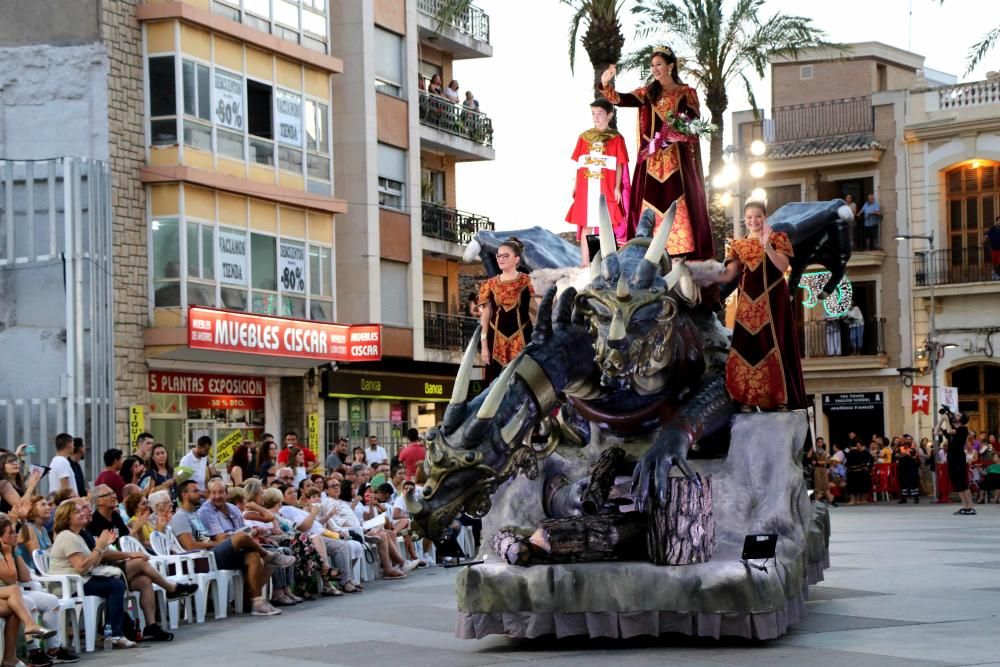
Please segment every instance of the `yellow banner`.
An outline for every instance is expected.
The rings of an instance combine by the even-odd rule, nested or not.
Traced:
[[[310,413],[307,417],[308,447],[317,458],[317,461],[320,457],[320,432],[319,417],[318,413]]]
[[[244,438],[244,433],[240,430],[235,430],[217,442],[216,449],[217,453],[216,458],[217,463],[225,462],[231,459],[236,449],[242,442]]]
[[[142,405],[132,405],[129,409],[129,417],[130,439],[132,452],[136,452],[136,441],[140,433],[145,432],[144,415],[144,409]]]

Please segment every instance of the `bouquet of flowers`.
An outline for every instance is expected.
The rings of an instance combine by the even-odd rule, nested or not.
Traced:
[[[710,122],[697,118],[691,119],[687,114],[668,112],[665,123],[672,129],[679,133],[690,136],[710,136],[718,131],[718,127]]]
[[[698,118],[692,119],[683,113],[668,112],[664,124],[651,141],[648,150],[650,154],[673,143],[698,143],[702,136],[710,136],[718,131],[718,126]]]

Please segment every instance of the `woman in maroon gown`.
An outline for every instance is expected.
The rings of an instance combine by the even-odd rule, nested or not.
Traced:
[[[677,70],[677,60],[669,46],[654,47],[651,63],[652,82],[629,93],[617,93],[612,81],[617,69],[613,64],[601,76],[601,94],[617,107],[639,107],[637,136],[639,143],[629,206],[629,238],[634,237],[638,221],[645,209],[653,209],[655,216],[655,227],[659,226],[665,213],[675,200],[679,203],[665,250],[673,257],[685,256],[691,259],[702,260],[714,258],[714,251],[700,160],[698,138],[673,131],[667,122],[669,114],[684,114],[689,120],[700,117],[698,97],[694,89],[681,82]]]
[[[486,379],[491,380],[499,376],[505,366],[517,356],[529,343],[532,335],[531,304],[533,293],[530,276],[517,270],[524,249],[521,241],[515,237],[511,237],[499,246],[496,256],[501,273],[489,279],[482,284],[479,295],[480,319],[482,325],[481,342],[481,351],[483,362],[486,367]]]
[[[748,237],[733,240],[726,254],[726,270],[719,275],[718,282],[723,283],[739,278],[736,318],[726,372],[726,387],[733,399],[747,412],[755,406],[765,410],[805,408],[805,395],[798,344],[788,286],[784,276],[793,251],[787,234],[772,231],[766,220],[766,204],[748,200],[744,209]]]

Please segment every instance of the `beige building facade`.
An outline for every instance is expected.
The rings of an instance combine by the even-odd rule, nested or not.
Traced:
[[[841,297],[818,303],[802,288],[794,301],[804,376],[816,434],[842,446],[852,432],[866,442],[873,436],[920,432],[910,413],[910,377],[897,369],[912,367],[916,348],[911,308],[910,269],[900,258],[895,237],[910,228],[908,149],[903,134],[912,87],[940,86],[955,79],[925,69],[922,56],[875,42],[850,44],[843,54],[825,49],[804,49],[794,58],[778,56],[771,59],[773,109],[766,118],[755,120],[752,111],[734,113],[735,155],[749,157],[749,144],[759,138],[768,145],[761,159],[768,170],[762,178],[742,177],[740,192],[764,187],[771,212],[790,201],[848,200],[859,214],[870,195],[882,211],[876,225],[868,228],[860,215],[851,225],[852,252]],[[823,268],[816,266],[806,273],[819,273]],[[734,202],[734,218],[742,214]],[[822,284],[821,274],[812,280]]]

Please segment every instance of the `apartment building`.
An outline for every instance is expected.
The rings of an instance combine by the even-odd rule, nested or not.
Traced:
[[[44,64],[46,87],[14,92],[4,103],[4,158],[71,157],[55,165],[56,179],[22,161],[8,166],[10,189],[23,188],[25,201],[50,191],[49,218],[68,217],[82,166],[72,171],[79,158],[90,159],[87,186],[98,185],[104,168],[106,188],[79,199],[80,223],[72,232],[84,239],[62,255],[86,282],[86,268],[96,255],[114,272],[110,289],[81,289],[75,312],[66,308],[66,339],[79,341],[67,379],[80,385],[68,398],[81,406],[75,415],[58,402],[46,417],[47,427],[22,419],[16,429],[39,437],[40,455],[45,459],[49,436],[62,429],[88,436],[93,471],[104,448],[126,445],[138,431],[149,430],[178,460],[201,434],[213,437],[220,461],[245,439],[257,440],[263,431],[297,430],[303,443],[320,452],[323,446],[317,367],[331,362],[379,359],[381,355],[380,327],[337,325],[334,225],[347,203],[333,196],[332,78],[345,68],[330,44],[330,11],[325,0],[207,0],[116,2],[76,2],[65,21],[62,3],[45,3],[49,11],[23,12],[24,25],[4,36],[6,43],[21,39],[5,56],[5,69],[26,88],[33,82],[17,66]],[[114,373],[107,431],[93,431],[93,378]],[[51,365],[52,355],[32,354],[19,359],[21,374],[30,376]],[[101,313],[108,313],[113,336],[99,337]],[[56,279],[34,291],[61,295],[63,287]],[[30,203],[25,214],[41,220],[38,205]],[[66,205],[58,205],[59,190],[66,191]],[[54,322],[40,336],[50,341]],[[108,201],[107,215],[93,206]]]
[[[840,291],[824,303],[803,289],[794,301],[806,388],[812,410],[814,432],[842,445],[851,430],[863,437],[911,431],[909,379],[896,369],[912,366],[915,351],[910,304],[910,271],[899,261],[895,237],[908,227],[907,152],[903,137],[909,90],[916,86],[936,86],[954,82],[954,78],[925,68],[922,56],[876,42],[850,44],[843,54],[822,48],[801,50],[796,56],[771,57],[772,107],[768,116],[755,121],[752,111],[734,113],[734,157],[749,159],[751,142],[763,140],[767,148],[761,159],[767,169],[763,178],[741,177],[740,192],[764,187],[772,212],[789,201],[817,201],[851,197],[859,212],[869,195],[874,195],[883,215],[879,229],[866,231],[860,218],[851,227],[852,256]],[[846,311],[850,304],[858,307],[865,323],[862,332],[852,339]],[[806,274],[804,281],[822,285],[821,266]]]
[[[915,352],[916,384],[956,388],[959,408],[970,416],[970,429],[1000,433],[1000,362],[997,342],[1000,338],[1000,282],[994,272],[989,245],[983,237],[1000,214],[1000,78],[994,78],[934,88],[920,87],[910,90],[903,130],[909,195],[904,201],[909,224],[901,229],[904,235],[929,238],[902,239],[894,246],[904,271],[903,281],[913,301],[911,344]]]
[[[333,41],[347,66],[334,82],[334,147],[337,194],[349,203],[336,228],[338,315],[347,321],[373,321],[382,323],[383,357],[379,362],[352,365],[322,376],[328,438],[346,434],[355,442],[370,433],[391,444],[401,441],[409,425],[424,429],[439,421],[449,397],[463,343],[469,334],[468,319],[463,317],[457,276],[463,247],[480,228],[493,228],[488,218],[455,209],[455,165],[462,161],[494,159],[492,124],[487,116],[426,92],[426,81],[436,73],[448,84],[456,59],[491,57],[489,16],[474,6],[448,23],[440,21],[438,0],[379,0],[360,2],[344,0],[331,3]]]

